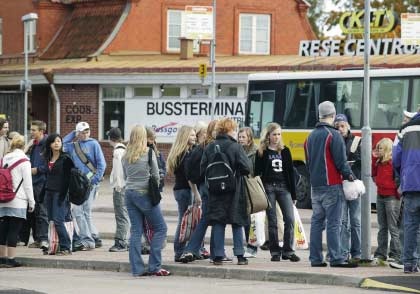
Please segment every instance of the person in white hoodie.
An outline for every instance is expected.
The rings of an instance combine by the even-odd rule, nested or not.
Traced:
[[[4,156],[1,163],[2,167],[8,167],[12,168],[11,173],[13,185],[13,190],[16,191],[16,196],[12,201],[4,203],[0,203],[0,267],[6,267],[8,268],[22,266],[15,260],[16,252],[16,247],[18,235],[21,227],[26,217],[26,209],[30,212],[34,211],[35,203],[33,193],[32,182],[31,165],[23,150],[25,145],[24,136],[18,135],[13,138],[10,147],[11,152]]]
[[[125,189],[125,184],[122,163],[122,158],[125,153],[126,147],[122,142],[122,136],[120,128],[112,128],[108,133],[111,145],[114,149],[113,154],[113,163],[110,178],[110,182],[113,189],[113,200],[116,223],[115,241],[113,246],[108,250],[111,252],[122,252],[128,250],[127,238],[129,226],[128,213],[124,201]]]

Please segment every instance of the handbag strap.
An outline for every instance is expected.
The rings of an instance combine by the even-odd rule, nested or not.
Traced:
[[[79,142],[77,141],[73,143],[75,148],[75,151],[80,160],[85,164],[92,173],[96,173],[96,169],[89,159],[88,159],[86,155],[82,150]]]

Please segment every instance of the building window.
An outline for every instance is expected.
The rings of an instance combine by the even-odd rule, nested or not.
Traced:
[[[218,86],[217,90],[218,92],[218,96],[221,97],[237,97],[238,95],[238,88],[236,87],[232,87]]]
[[[209,90],[208,88],[204,88],[200,87],[202,88],[191,88],[190,91],[190,97],[193,98],[208,98],[209,96]]]
[[[181,91],[180,87],[178,87],[166,86],[162,88],[162,97],[180,97]]]
[[[270,15],[254,14],[240,14],[240,19],[239,54],[270,54]]]
[[[137,87],[135,88],[134,89],[134,96],[137,97],[152,97],[153,95],[153,87]]]
[[[125,98],[125,87],[104,87],[102,93],[102,97],[105,99],[121,99]]]
[[[185,16],[184,11],[180,10],[168,10],[167,13],[167,51],[178,52],[180,51],[180,37],[184,36],[183,29],[183,20]],[[194,39],[193,44],[193,51],[198,54],[199,51],[199,41]]]
[[[36,21],[29,21],[28,24],[27,44],[28,48],[27,49],[29,53],[37,51],[36,50]]]
[[[2,18],[0,18],[0,55],[2,55],[3,54],[2,49],[2,43],[3,31],[3,27]]]

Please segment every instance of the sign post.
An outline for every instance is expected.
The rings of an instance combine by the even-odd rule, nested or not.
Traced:
[[[363,107],[364,112],[363,119],[361,157],[362,166],[361,167],[362,179],[366,189],[366,194],[361,200],[361,259],[367,261],[371,261],[371,195],[371,191],[370,187],[371,183],[371,163],[372,141],[372,135],[370,125],[370,49],[370,0],[365,0],[364,23],[364,41],[365,45],[364,56],[364,79],[363,88],[364,92],[363,99]]]

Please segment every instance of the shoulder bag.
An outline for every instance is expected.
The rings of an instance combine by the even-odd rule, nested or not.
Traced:
[[[267,196],[262,182],[260,176],[252,177],[248,176],[244,176],[244,181],[246,198],[248,203],[248,213],[251,214],[266,210],[270,207],[270,203]]]
[[[159,204],[162,198],[161,195],[159,188],[159,184],[154,180],[151,173],[152,165],[152,152],[154,152],[152,148],[149,148],[148,157],[148,162],[150,169],[149,188],[149,195],[152,205],[155,206]]]

